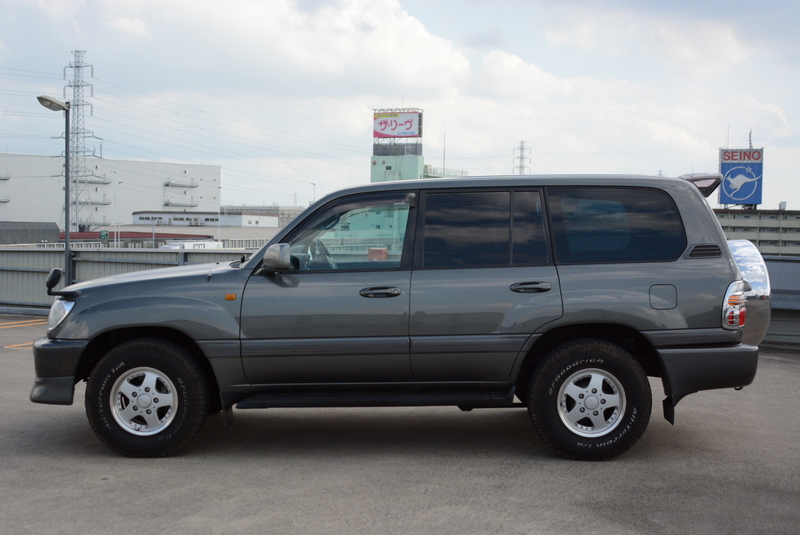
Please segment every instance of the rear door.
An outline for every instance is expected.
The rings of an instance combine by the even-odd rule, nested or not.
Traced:
[[[411,365],[414,378],[419,381],[507,381],[525,343],[540,326],[561,316],[562,310],[559,281],[547,244],[541,191],[529,189],[485,189],[469,191],[432,191],[423,193],[411,285]]]

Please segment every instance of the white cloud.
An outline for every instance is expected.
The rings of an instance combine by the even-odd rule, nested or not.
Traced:
[[[72,18],[85,6],[86,2],[85,0],[35,0],[35,4],[49,17],[56,19],[65,19]]]
[[[679,72],[686,72],[693,75],[716,74],[726,71],[750,58],[754,52],[740,38],[732,25],[712,20],[689,20],[679,17],[671,18],[660,12],[613,11],[573,8],[563,12],[561,19],[545,32],[548,43],[554,46],[573,45],[583,50],[597,52],[611,56],[631,55],[641,52]]]
[[[138,18],[132,18],[122,17],[106,22],[105,25],[110,28],[134,36],[140,36],[144,37],[151,36],[143,20]]]
[[[480,74],[481,86],[489,90],[495,97],[518,99],[530,102],[539,102],[554,97],[565,96],[572,92],[572,87],[570,81],[562,80],[531,63],[526,62],[517,56],[506,52],[495,51],[484,55],[482,70]]]
[[[428,32],[423,24],[404,11],[397,0],[345,0],[323,4],[312,10],[303,10],[302,6],[287,0],[276,0],[269,2],[198,0],[174,0],[161,5],[147,5],[149,31],[160,36],[165,46],[168,38],[174,56],[180,56],[182,69],[190,68],[207,73],[215,70],[220,74],[229,72],[253,81],[262,79],[278,90],[284,88],[289,93],[369,92],[377,88],[394,91],[399,95],[423,87],[430,91],[452,84],[469,73],[469,64],[465,56],[449,41]]]

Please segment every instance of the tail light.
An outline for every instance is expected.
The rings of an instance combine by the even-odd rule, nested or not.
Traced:
[[[727,329],[736,329],[744,327],[746,320],[746,305],[745,285],[744,281],[740,280],[731,283],[728,288],[723,305],[722,326]]]

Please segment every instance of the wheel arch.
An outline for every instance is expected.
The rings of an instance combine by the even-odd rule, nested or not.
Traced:
[[[527,389],[528,381],[537,363],[552,350],[562,344],[574,340],[590,338],[604,340],[619,346],[626,350],[642,366],[647,376],[662,377],[662,367],[656,350],[642,334],[627,326],[616,324],[597,323],[595,324],[580,324],[561,326],[546,332],[539,337],[528,352],[517,376],[516,383],[517,390],[523,392]]]
[[[217,400],[219,396],[219,388],[214,371],[208,359],[202,350],[192,338],[180,331],[166,327],[131,327],[116,329],[104,332],[92,340],[82,354],[76,370],[75,381],[86,380],[102,357],[111,349],[125,342],[138,339],[158,339],[174,343],[186,350],[203,370],[212,400]]]

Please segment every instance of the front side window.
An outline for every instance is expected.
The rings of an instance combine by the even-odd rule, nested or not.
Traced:
[[[296,271],[396,269],[402,267],[410,212],[415,196],[409,193],[385,195],[372,195],[343,200],[312,216],[288,241],[291,247],[292,270]]]
[[[664,193],[657,190],[642,188],[587,187],[583,188],[549,188],[547,194],[551,215],[556,256],[558,263],[601,263],[669,261],[677,259],[686,247],[685,233],[677,209],[671,199]]]

